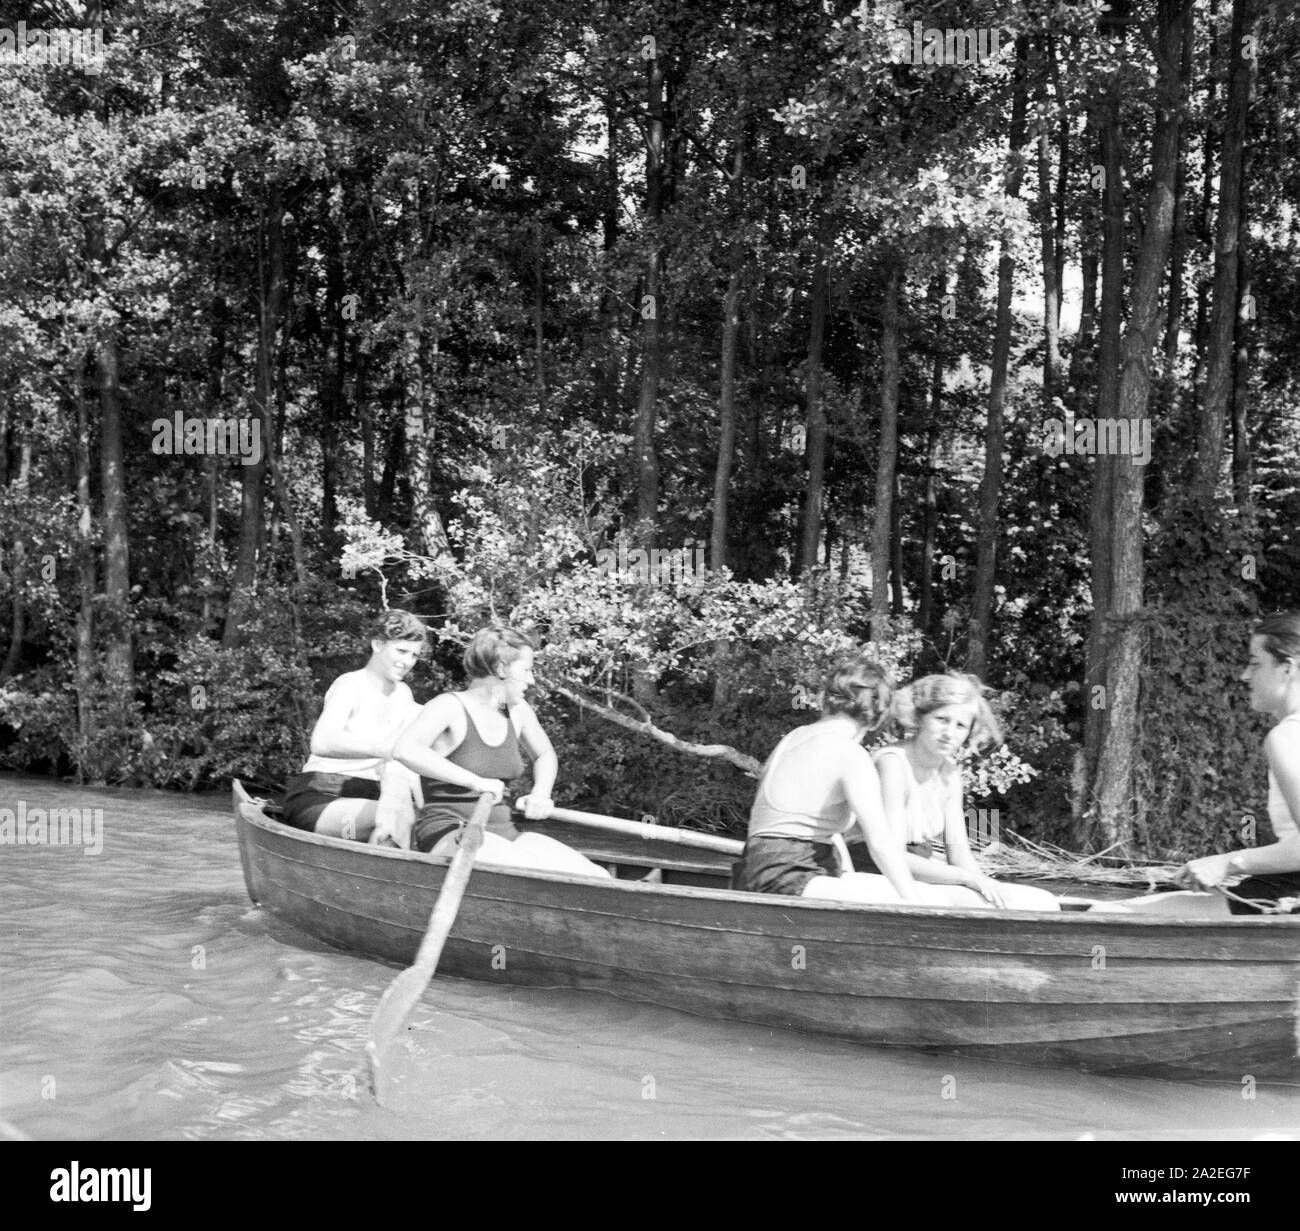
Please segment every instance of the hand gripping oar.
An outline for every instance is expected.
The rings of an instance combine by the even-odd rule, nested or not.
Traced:
[[[553,807],[547,818],[628,835],[727,854],[736,857],[742,853],[745,844],[737,840],[685,829],[662,826],[648,822],[638,822],[558,807]]]
[[[456,918],[472,869],[476,854],[482,844],[484,828],[494,802],[492,793],[483,793],[461,835],[459,845],[446,874],[413,965],[399,974],[385,990],[372,1019],[366,1049],[370,1062],[371,1085],[375,1100],[379,1100],[383,1052],[400,1031],[409,1013],[422,996],[436,969],[443,947]]]

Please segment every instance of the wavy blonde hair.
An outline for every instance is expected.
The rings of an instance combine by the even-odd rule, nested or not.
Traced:
[[[972,704],[976,709],[967,742],[976,750],[987,743],[999,744],[1004,737],[999,721],[985,698],[983,683],[974,675],[958,673],[924,676],[894,693],[892,707],[893,717],[908,735],[915,732],[926,714],[947,705],[958,704]]]

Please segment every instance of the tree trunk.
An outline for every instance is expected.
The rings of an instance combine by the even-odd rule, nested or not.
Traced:
[[[1104,659],[1107,716],[1093,790],[1096,838],[1104,848],[1129,849],[1134,832],[1140,708],[1139,690],[1143,636],[1138,617],[1143,606],[1144,570],[1142,519],[1144,467],[1135,458],[1112,455],[1102,459],[1111,464],[1113,514],[1110,551],[1112,589]],[[1159,94],[1151,157],[1151,181],[1132,288],[1130,315],[1124,337],[1119,392],[1120,418],[1136,425],[1149,422],[1153,354],[1159,339],[1160,290],[1172,234],[1181,96],[1180,50],[1189,0],[1158,0]]]
[[[131,628],[129,561],[129,532],[124,468],[122,407],[118,376],[117,336],[111,332],[101,338],[96,352],[100,390],[100,441],[104,558],[104,628],[106,647],[106,684],[115,703],[130,704],[134,696],[133,659]]]
[[[1055,249],[1056,283],[1058,293],[1056,322],[1059,340],[1060,313],[1066,258],[1067,230],[1067,206],[1069,199],[1072,151],[1071,134],[1073,118],[1066,100],[1065,88],[1062,82],[1055,38],[1049,39],[1049,65],[1058,115],[1058,164],[1055,209]]]
[[[943,316],[943,303],[947,279],[942,274],[932,279],[929,304],[933,317],[933,346],[922,506],[921,563],[918,579],[918,623],[921,632],[928,632],[933,618],[933,574],[937,537],[937,477],[945,363],[945,322]],[[972,251],[968,247],[963,257],[963,270],[970,265]],[[959,290],[963,272],[959,269],[958,284]]]
[[[533,314],[535,387],[539,410],[545,415],[547,410],[548,396],[546,369],[545,334],[545,272],[540,225],[535,222],[532,227],[533,269],[532,316]]]
[[[1187,168],[1182,153],[1187,143],[1180,128],[1179,153],[1175,191],[1175,210],[1173,234],[1171,244],[1169,287],[1167,298],[1167,321],[1164,342],[1163,376],[1172,399],[1177,389],[1177,364],[1183,312],[1184,273],[1187,244]],[[1184,81],[1190,80],[1195,27],[1194,9],[1189,11],[1184,27],[1184,36],[1181,54],[1181,75]]]
[[[621,307],[616,287],[615,251],[620,235],[621,179],[619,159],[617,91],[612,85],[605,90],[604,105],[606,132],[606,148],[602,169],[602,244],[601,265],[603,287],[599,301],[600,335],[603,348],[597,360],[601,402],[605,407],[609,427],[620,423],[622,415],[620,384],[620,358],[623,348],[620,336]]]
[[[25,589],[27,572],[26,543],[20,533],[15,533],[11,572],[12,608],[9,645],[0,672],[0,681],[10,678],[18,672],[26,630],[26,604]],[[14,502],[20,506],[25,503],[30,481],[32,446],[30,434],[24,431],[21,444],[18,472],[9,488]],[[8,453],[7,429],[0,432],[0,452]],[[8,403],[4,402],[6,412]]]
[[[240,465],[241,479],[240,531],[229,606],[222,641],[227,650],[242,645],[241,625],[253,603],[257,586],[259,561],[265,535],[264,489],[268,466],[267,457],[273,434],[272,406],[277,345],[284,290],[284,204],[279,186],[270,186],[262,224],[262,241],[265,258],[259,261],[259,318],[253,406],[264,446],[256,465]]]
[[[308,582],[306,567],[304,543],[299,521],[293,506],[292,498],[285,481],[278,457],[269,457],[268,465],[272,478],[276,501],[289,531],[295,570],[295,579],[300,594],[305,592]],[[299,605],[295,600],[293,606],[296,621]]]
[[[229,325],[229,309],[225,298],[219,289],[213,294],[211,306],[211,331],[208,351],[205,402],[208,417],[219,417],[223,412],[225,367]],[[217,540],[220,474],[218,458],[214,455],[204,457],[205,496],[207,507],[207,521],[205,543],[205,563],[202,579],[201,623],[206,631],[209,624],[213,594],[216,583]],[[214,274],[220,286],[223,272],[219,264]]]
[[[715,469],[709,566],[716,570],[726,566],[730,483],[735,451],[736,431],[735,389],[737,348],[739,333],[739,297],[744,264],[743,246],[733,240],[729,247],[729,277],[724,298],[720,364],[719,421],[719,442]],[[738,144],[734,155],[730,187],[732,198],[738,197],[744,166],[744,145]],[[738,199],[732,211],[733,226],[741,226]]]
[[[939,457],[939,433],[937,427],[932,427],[927,438],[926,467],[923,502],[922,567],[919,578],[918,623],[921,631],[928,634],[934,620],[933,601],[933,571],[936,565],[937,527],[937,481]],[[934,367],[934,381],[932,385],[932,404],[936,404],[942,385],[942,358],[936,357]]]
[[[1196,465],[1193,490],[1198,501],[1209,504],[1215,497],[1222,461],[1226,418],[1231,398],[1235,326],[1239,308],[1238,281],[1238,243],[1241,215],[1242,176],[1250,89],[1250,63],[1243,54],[1243,42],[1254,26],[1254,0],[1234,0],[1229,51],[1229,74],[1219,182],[1219,207],[1217,216],[1213,290],[1204,397],[1198,427]]]
[[[1098,347],[1096,417],[1113,420],[1118,414],[1125,243],[1125,202],[1122,169],[1123,138],[1120,82],[1117,76],[1108,83],[1100,115],[1101,160],[1103,180],[1101,276],[1102,284]],[[1110,548],[1113,507],[1113,468],[1105,457],[1096,457],[1093,468],[1090,528],[1092,611],[1085,669],[1085,723],[1083,791],[1074,796],[1073,813],[1080,841],[1084,841],[1084,812],[1088,805],[1087,785],[1095,779],[1106,722],[1105,662],[1106,626],[1111,604],[1112,580]],[[1101,28],[1113,38],[1116,56],[1122,53],[1130,0],[1121,0],[1100,20]]]
[[[897,433],[900,373],[899,303],[903,278],[903,263],[899,254],[891,253],[887,258],[881,310],[881,355],[879,439],[871,543],[871,639],[876,642],[883,641],[887,634],[890,611],[889,578],[892,514],[898,443]]]
[[[74,759],[77,783],[84,783],[92,749],[99,735],[95,703],[98,691],[95,676],[94,619],[96,584],[96,571],[91,494],[91,432],[84,386],[84,360],[79,356],[71,376],[76,408],[77,430],[74,452],[75,462],[77,526],[75,544],[78,602],[74,636],[75,646],[75,686],[77,702],[77,738]]]
[[[1080,319],[1078,331],[1071,354],[1068,376],[1068,383],[1076,402],[1089,403],[1092,399],[1083,395],[1086,386],[1091,384],[1090,375],[1095,369],[1093,350],[1096,321],[1099,256],[1099,229],[1095,211],[1090,202],[1084,207],[1080,223],[1080,254],[1082,283]],[[1090,133],[1095,125],[1090,116],[1089,127]]]
[[[735,386],[737,340],[739,329],[738,303],[742,269],[738,253],[733,256],[724,303],[721,349],[719,418],[720,431],[714,480],[713,511],[709,565],[713,570],[726,566],[730,478],[734,459],[736,431]]]
[[[649,546],[655,541],[658,506],[658,463],[656,445],[656,424],[662,361],[660,283],[663,255],[660,225],[665,191],[664,142],[664,75],[658,55],[645,61],[648,120],[646,146],[646,179],[645,212],[647,253],[641,302],[637,306],[641,312],[642,362],[633,446],[637,470],[636,515],[641,539]]]
[[[1199,215],[1198,237],[1205,250],[1213,250],[1214,238],[1211,221],[1214,213],[1214,187],[1216,179],[1215,136],[1218,116],[1217,95],[1217,78],[1220,62],[1220,44],[1218,14],[1219,0],[1209,0],[1209,14],[1207,26],[1208,57],[1204,129],[1202,155],[1203,177]],[[1197,291],[1197,311],[1195,329],[1196,360],[1193,378],[1194,397],[1198,407],[1204,404],[1204,388],[1209,349],[1209,320],[1212,278],[1199,280]]]
[[[1239,300],[1244,306],[1236,321],[1236,349],[1232,404],[1232,478],[1234,503],[1239,510],[1247,511],[1251,509],[1252,460],[1249,433],[1249,380],[1254,325],[1253,299],[1248,245],[1249,233],[1245,191],[1243,186],[1238,243],[1238,264]]]
[[[428,390],[435,379],[440,347],[437,335],[429,345],[428,363],[422,335],[417,325],[407,333],[404,344],[404,423],[407,472],[412,497],[413,547],[417,553],[435,558],[451,549],[435,501],[432,479],[433,444],[437,418],[437,394]],[[439,316],[439,328],[446,308],[443,303]]]
[[[322,531],[327,541],[337,543],[334,531],[339,519],[337,496],[339,484],[339,428],[345,417],[346,398],[347,320],[344,315],[345,275],[341,236],[337,227],[331,225],[326,232],[330,240],[326,266],[326,341],[323,349],[332,349],[333,363],[322,362],[320,395],[322,414],[320,433],[322,456]]]
[[[1049,141],[1048,100],[1046,80],[1043,76],[1039,88],[1039,135],[1036,145],[1039,223],[1044,299],[1044,352],[1043,388],[1044,404],[1049,411],[1061,384],[1061,360],[1059,342],[1060,296],[1059,268],[1051,178],[1051,157]],[[1043,55],[1050,64],[1055,55],[1054,39],[1043,36]]]
[[[1012,300],[1014,265],[1011,235],[1003,235],[998,268],[998,290],[985,440],[985,459],[979,494],[975,573],[967,669],[981,677],[987,668],[987,650],[991,636],[992,610],[996,571],[999,521],[998,510],[1002,473],[1004,438],[1004,415],[1012,330]],[[1016,38],[1013,96],[1009,138],[1010,167],[1006,188],[1007,196],[1018,197],[1023,177],[1018,154],[1025,141],[1027,107],[1025,73],[1028,39],[1023,35]]]
[[[368,356],[360,350],[359,344],[354,340],[353,348],[355,376],[354,401],[360,426],[362,449],[362,490],[366,515],[374,519],[378,513],[378,494],[375,476],[376,468],[376,425],[370,407],[369,363]]]
[[[902,510],[902,493],[901,476],[896,469],[894,490],[892,494],[890,524],[890,553],[891,615],[895,618],[903,617],[905,611],[905,597],[903,579]]]
[[[822,393],[822,359],[827,311],[829,272],[829,255],[826,248],[830,205],[824,201],[818,225],[817,246],[810,298],[810,316],[807,356],[805,424],[805,453],[807,476],[802,518],[798,571],[804,572],[817,566],[824,500],[824,478],[827,429]]]

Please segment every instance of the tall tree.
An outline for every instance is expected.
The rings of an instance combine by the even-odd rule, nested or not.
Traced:
[[[1239,312],[1239,239],[1242,211],[1243,169],[1250,90],[1255,0],[1233,0],[1226,115],[1222,141],[1214,264],[1214,278],[1204,399],[1198,426],[1195,489],[1198,498],[1206,504],[1214,499],[1223,458],[1225,428],[1232,392],[1235,328]]]
[[[891,252],[886,255],[881,296],[881,322],[878,448],[871,542],[871,627],[873,640],[886,640],[890,608],[889,580],[898,451],[898,419],[900,376],[900,299],[904,276],[904,261],[900,254]]]
[[[1115,453],[1098,457],[1098,466],[1110,471],[1113,514],[1110,527],[1109,553],[1111,589],[1104,651],[1105,723],[1093,791],[1097,837],[1104,846],[1128,847],[1133,838],[1143,633],[1138,618],[1144,599],[1143,487],[1145,458]],[[1123,342],[1119,392],[1119,417],[1134,427],[1149,429],[1153,352],[1159,339],[1160,292],[1172,234],[1180,116],[1183,100],[1180,51],[1187,12],[1192,0],[1157,0],[1158,91],[1150,160],[1151,175],[1133,280],[1129,318]]]
[[[999,520],[998,510],[1003,468],[1005,405],[1012,335],[1012,300],[1014,271],[1013,238],[1008,227],[1002,237],[998,268],[998,286],[986,427],[984,438],[984,466],[980,484],[976,545],[976,561],[968,658],[969,669],[980,677],[985,673],[991,629],[997,560]],[[1020,153],[1026,138],[1028,36],[1022,35],[1016,39],[1005,193],[1012,200],[1019,195],[1024,171]]]
[[[665,140],[665,70],[657,45],[647,45],[643,51],[646,113],[644,136],[646,159],[644,205],[644,269],[640,307],[641,323],[641,369],[632,445],[636,463],[636,519],[653,542],[658,514],[659,468],[656,441],[656,427],[662,366],[661,337],[663,311],[661,277],[664,256],[662,227],[667,175]]]
[[[1130,0],[1121,0],[1100,18],[1100,27],[1109,40],[1115,65],[1108,76],[1096,109],[1099,131],[1102,202],[1101,217],[1101,300],[1098,329],[1096,418],[1109,421],[1118,416],[1126,244],[1123,142],[1124,43],[1130,12]],[[1094,460],[1089,518],[1091,611],[1085,669],[1085,709],[1084,772],[1080,778],[1085,787],[1076,794],[1072,805],[1082,841],[1088,832],[1084,817],[1091,803],[1086,788],[1095,779],[1106,722],[1105,646],[1113,585],[1110,545],[1112,536],[1114,470],[1100,457]]]
[[[254,421],[264,445],[255,464],[240,466],[241,487],[239,537],[229,605],[222,637],[225,648],[236,648],[243,640],[242,625],[253,604],[258,581],[258,570],[265,539],[265,489],[268,466],[267,451],[275,429],[274,402],[274,375],[284,301],[285,278],[284,223],[286,208],[281,184],[272,181],[267,187],[265,204],[259,216],[258,248],[257,325],[253,402]]]
[[[824,194],[821,199],[812,257],[813,271],[809,296],[809,319],[806,358],[805,397],[805,457],[807,477],[802,516],[798,569],[803,572],[816,567],[822,528],[827,439],[827,424],[823,395],[823,356],[828,308],[830,265],[829,238],[831,231],[831,205]]]

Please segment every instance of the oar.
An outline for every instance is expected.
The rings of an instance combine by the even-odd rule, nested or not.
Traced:
[[[547,818],[614,832],[727,854],[735,857],[742,853],[744,844],[737,840],[645,822],[638,822],[563,808],[554,807]]]
[[[480,797],[464,830],[434,906],[414,963],[395,978],[384,992],[372,1019],[366,1050],[370,1061],[371,1083],[375,1099],[379,1100],[383,1052],[399,1032],[411,1010],[422,996],[435,971],[444,945],[454,922],[470,876],[476,854],[482,844],[484,827],[493,806],[494,796],[484,792]]]

